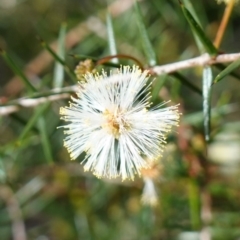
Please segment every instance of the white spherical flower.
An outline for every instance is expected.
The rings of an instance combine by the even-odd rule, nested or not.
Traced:
[[[62,127],[67,129],[63,132],[67,135],[64,141],[64,145],[68,150],[72,159],[76,159],[81,153],[86,152],[85,158],[83,161],[85,171],[92,171],[97,177],[103,177],[114,178],[120,176],[123,180],[127,178],[133,179],[136,173],[140,175],[140,170],[149,166],[149,164],[160,156],[165,142],[165,137],[173,125],[177,125],[179,118],[178,107],[174,106],[162,108],[164,103],[149,109],[151,97],[149,91],[150,86],[147,82],[149,78],[148,71],[142,71],[137,67],[124,66],[116,72],[112,73],[108,77],[106,72],[103,71],[102,75],[95,75],[88,73],[80,87],[77,98],[73,98],[69,107],[63,107],[59,110],[63,120],[70,123]]]

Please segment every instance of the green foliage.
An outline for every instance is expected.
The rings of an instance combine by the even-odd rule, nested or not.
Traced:
[[[156,55],[154,50],[152,46],[148,35],[147,30],[144,24],[144,20],[140,9],[137,1],[135,1],[135,10],[136,14],[137,22],[139,29],[141,41],[143,48],[145,54],[148,61],[149,66],[153,66],[156,65]]]
[[[30,92],[35,92],[37,91],[33,85],[32,85],[23,72],[15,63],[6,51],[2,50],[0,51],[1,55],[13,72],[20,77],[20,78],[26,86]]]
[[[239,183],[240,164],[239,81],[234,81],[231,76],[239,77],[240,60],[236,60],[228,65],[202,66],[175,71],[156,76],[150,67],[187,60],[207,51],[213,58],[220,53],[214,46],[213,41],[224,10],[224,4],[219,5],[214,1],[202,1],[184,0],[181,4],[177,1],[160,0],[144,1],[109,1],[108,7],[104,1],[55,1],[27,0],[25,1],[0,1],[0,45],[1,49],[0,68],[1,93],[0,106],[0,239],[17,239],[14,234],[16,225],[27,234],[27,239],[57,239],[62,240],[89,239],[120,240],[131,239],[192,240],[197,239],[204,225],[210,229],[212,240],[234,240],[240,237],[239,226],[240,222]],[[155,181],[155,185],[159,198],[157,207],[143,206],[140,200],[144,184],[142,178],[122,182],[117,179],[98,179],[90,173],[84,172],[81,163],[84,158],[84,153],[75,161],[71,163],[69,155],[63,146],[63,130],[56,127],[63,125],[59,115],[59,107],[67,105],[70,96],[75,96],[70,86],[77,84],[77,79],[73,71],[78,63],[87,59],[91,59],[100,73],[102,68],[113,71],[121,65],[140,65],[152,74],[152,102],[155,107],[164,101],[171,106],[170,100],[180,104],[181,120],[174,133],[169,135],[165,151],[159,161],[159,174]],[[239,20],[239,11],[235,10],[231,16],[233,24],[227,30],[221,49],[224,53],[239,52],[237,33]],[[32,107],[21,106],[21,99],[40,102]],[[17,111],[10,114],[2,115],[3,109],[8,107],[18,107]],[[61,94],[69,94],[68,98],[64,97],[50,103],[49,97],[55,97]],[[110,55],[118,55],[115,59],[105,57]],[[211,218],[207,220],[206,211],[210,214]]]
[[[202,79],[203,87],[203,112],[204,126],[205,140],[208,141],[210,140],[210,127],[211,109],[211,97],[213,78],[212,69],[209,67],[205,67],[203,70],[203,81]]]
[[[237,60],[233,62],[234,63],[228,64],[230,65],[223,70],[223,71],[218,74],[214,80],[214,83],[216,83],[223,79],[225,77],[229,75],[236,69],[240,66],[240,60]]]
[[[107,14],[106,23],[107,23],[107,27],[108,39],[109,51],[110,55],[115,55],[117,54],[116,41],[115,43],[114,31],[112,21],[111,15],[109,14]],[[117,58],[114,59],[113,58],[111,62],[116,63],[118,63],[119,62]]]
[[[201,42],[207,52],[212,55],[216,55],[218,54],[218,50],[215,47],[211,41],[205,34],[201,27],[198,23],[194,18],[190,12],[185,7],[181,2],[180,4],[182,8],[183,12],[183,13],[188,22],[191,27],[193,31],[197,36],[198,38]]]

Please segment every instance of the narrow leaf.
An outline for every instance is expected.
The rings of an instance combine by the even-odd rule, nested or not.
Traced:
[[[182,9],[184,15],[190,25],[192,29],[197,35],[204,46],[206,51],[210,54],[213,55],[217,55],[218,53],[218,51],[213,44],[205,34],[201,27],[200,26],[189,11],[185,7],[181,2],[180,2]]]
[[[202,93],[201,89],[200,89],[196,86],[194,85],[190,82],[181,74],[177,72],[171,73],[172,77],[173,76],[181,82],[181,83],[189,88],[195,92],[201,95],[202,95]]]
[[[9,116],[12,118],[22,125],[22,126],[26,126],[26,125],[28,121],[24,119],[17,114],[15,113],[13,113]],[[38,129],[34,127],[33,126],[32,130],[37,133],[38,133]]]
[[[221,106],[216,107],[211,109],[211,117],[214,118],[221,118],[231,113],[235,113],[237,112],[239,108],[237,103],[231,103],[233,104],[228,104]],[[201,112],[197,112],[185,115],[182,119],[182,122],[186,124],[188,124],[199,127],[202,124],[203,120],[204,120],[202,110]]]
[[[63,65],[58,62],[56,62],[55,65],[53,79],[53,86],[54,88],[58,88],[62,87],[63,83],[64,75],[64,69]],[[61,28],[60,29],[58,41],[58,49],[57,53],[60,58],[64,60],[65,60],[65,44],[66,28],[66,24],[62,24]]]
[[[176,24],[176,23],[178,20],[179,19],[178,14],[176,10],[171,2],[165,1],[163,5],[162,2],[158,0],[154,0],[156,1],[151,1],[151,3],[155,6],[153,6],[156,11],[158,11],[160,15],[161,19],[162,20],[168,24],[166,25],[169,25]]]
[[[49,103],[47,103],[40,105],[35,111],[35,112],[31,118],[29,120],[27,124],[23,130],[19,138],[19,142],[20,142],[24,139],[28,132],[32,129],[39,118],[49,106]]]
[[[49,164],[51,164],[53,161],[50,144],[47,134],[46,129],[46,125],[45,120],[42,115],[47,110],[50,105],[49,103],[46,103],[42,105],[35,109],[35,112],[28,122],[26,126],[22,132],[19,138],[19,144],[25,138],[27,134],[34,126],[37,123],[39,130],[41,139],[41,143],[42,143],[45,156]]]
[[[37,90],[35,88],[30,82],[25,75],[21,70],[15,63],[9,55],[4,50],[0,49],[0,53],[5,61],[15,74],[18,75],[23,82],[26,86],[30,92],[36,92]]]
[[[188,193],[190,213],[190,217],[192,228],[193,229],[199,229],[199,228],[201,225],[200,217],[199,213],[200,208],[199,193],[199,186],[196,180],[190,178],[188,181]]]
[[[226,68],[226,67],[228,67],[223,64],[218,63],[218,64],[213,65],[213,66],[222,71]],[[234,77],[238,80],[240,80],[240,75],[238,73],[234,72],[230,72],[230,75]]]
[[[43,152],[44,150],[45,157],[48,163],[51,164],[53,163],[53,158],[51,149],[51,145],[49,139],[46,128],[46,122],[43,116],[41,116],[38,120],[38,125],[40,133],[41,141],[43,148]]]
[[[228,66],[221,72],[218,74],[214,80],[214,83],[216,83],[223,79],[223,78],[231,73],[240,66],[240,59],[236,60],[236,61],[232,63]]]
[[[161,75],[156,78],[154,82],[155,82],[154,87],[152,91],[152,101],[155,102],[159,97],[159,93],[162,87],[165,83],[167,79],[167,75],[165,74],[163,75]]]
[[[116,43],[115,44],[114,30],[113,28],[111,15],[108,13],[106,18],[107,26],[108,42],[110,55],[115,55],[117,54]],[[115,58],[110,61],[113,63],[118,64],[119,62],[117,58]]]
[[[149,67],[150,66],[155,66],[157,62],[156,57],[155,51],[154,50],[152,46],[143,20],[142,14],[140,10],[140,8],[137,1],[135,0],[135,9],[137,17],[137,21],[140,33],[141,41],[142,41],[143,49],[148,60]]]
[[[193,5],[191,1],[189,0],[184,0],[184,3],[189,12],[191,13],[193,17],[201,28],[202,28],[202,26],[200,20],[197,15]],[[203,54],[205,52],[205,48],[195,31],[193,31],[193,36],[194,34],[195,41],[200,52],[201,53]]]
[[[39,38],[40,41],[42,46],[43,46],[43,48],[47,50],[57,62],[59,62],[64,68],[64,69],[66,72],[70,77],[73,81],[74,83],[76,82],[76,78],[74,72],[74,71],[69,68],[64,60],[65,59],[63,59],[56,54],[46,42]]]
[[[208,66],[203,69],[203,109],[203,117],[205,140],[208,141],[210,140],[210,128],[211,110],[211,89],[213,80],[212,69]]]

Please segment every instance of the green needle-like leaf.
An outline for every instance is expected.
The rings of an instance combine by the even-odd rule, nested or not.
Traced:
[[[25,126],[27,124],[27,120],[26,120],[21,117],[16,113],[12,113],[10,116],[11,118],[15,120],[15,121],[19,123],[23,126]],[[33,126],[32,130],[37,133],[38,133],[38,129],[34,127]]]
[[[191,13],[193,17],[201,28],[202,28],[202,26],[200,22],[200,20],[197,14],[191,1],[189,0],[184,0],[184,3],[186,7],[187,7],[189,12]],[[193,31],[193,34],[197,45],[200,52],[200,53],[204,53],[205,52],[205,48],[202,43],[195,31]]]
[[[49,107],[49,103],[44,103],[46,104],[43,104],[36,109],[34,114],[33,115],[29,120],[27,124],[23,130],[18,140],[19,140],[20,144],[23,139],[24,139],[28,132],[32,129],[39,118],[47,109]]]
[[[40,133],[41,141],[43,148],[44,153],[47,161],[50,165],[51,164],[53,163],[53,158],[51,148],[51,146],[47,132],[46,122],[43,116],[41,116],[38,120],[38,125]]]
[[[228,104],[217,107],[211,109],[211,117],[214,118],[221,118],[227,115],[232,113],[236,113],[238,110],[238,104],[234,103],[230,103],[232,104]],[[200,112],[201,111],[189,114],[183,116],[182,121],[183,123],[188,124],[199,127],[202,125],[203,120],[204,120],[202,111]]]
[[[64,68],[62,64],[58,62],[55,63],[55,64],[53,80],[53,86],[54,88],[58,88],[62,87],[63,83],[64,75]],[[65,42],[66,28],[66,24],[62,24],[61,28],[60,29],[58,41],[58,51],[57,53],[60,58],[64,60],[65,58]]]
[[[76,78],[73,70],[72,70],[67,66],[65,61],[61,57],[56,54],[46,42],[39,38],[40,42],[44,49],[45,49],[51,54],[53,58],[63,66],[66,72],[73,81],[74,83],[76,82]]]
[[[212,69],[208,66],[203,69],[203,81],[202,79],[203,85],[203,116],[205,140],[208,141],[210,140],[210,128],[211,110],[211,89],[213,80]]]
[[[236,69],[240,66],[240,59],[236,60],[236,61],[232,63],[221,72],[218,74],[214,80],[214,83],[216,83],[223,79],[226,76],[230,74]]]
[[[161,75],[157,77],[154,81],[155,82],[154,87],[152,91],[152,101],[155,102],[159,97],[159,93],[162,87],[165,83],[167,79],[167,75],[165,74],[163,75]]]
[[[150,66],[155,66],[157,62],[156,57],[155,51],[154,50],[151,44],[146,28],[144,24],[144,23],[141,11],[137,1],[135,1],[135,8],[137,17],[137,21],[140,33],[141,41],[142,41],[143,49],[148,60],[149,67]]]
[[[184,85],[188,87],[195,92],[201,95],[202,95],[202,93],[201,89],[200,89],[187,80],[183,75],[177,72],[172,73],[170,74],[175,77],[177,79]]]
[[[25,75],[21,70],[15,63],[9,55],[4,50],[0,49],[0,53],[5,61],[15,74],[19,76],[20,78],[26,86],[30,92],[34,92],[38,91],[36,89],[30,82]]]
[[[222,71],[223,71],[226,67],[228,67],[223,64],[218,63],[218,64],[213,65],[213,66]],[[240,80],[240,74],[237,73],[233,71],[234,72],[230,72],[230,75],[234,77],[238,80]]]
[[[35,112],[28,122],[26,126],[21,134],[19,138],[19,142],[21,145],[21,142],[26,136],[29,131],[33,128],[36,123],[36,121],[39,129],[41,139],[41,143],[42,143],[45,156],[49,164],[51,164],[53,161],[49,139],[47,135],[46,129],[46,125],[45,120],[42,115],[47,110],[50,105],[50,103],[45,103],[37,108],[36,110],[35,108]]]
[[[108,13],[106,18],[107,26],[108,42],[110,55],[116,55],[117,53],[116,42],[115,44],[114,30],[113,28],[111,15]],[[119,62],[117,58],[115,58],[110,61],[113,63],[118,64]]]
[[[199,193],[199,187],[195,179],[189,179],[188,186],[189,208],[190,206],[190,216],[191,224],[193,229],[199,229],[200,225],[200,218],[199,213],[200,208]]]
[[[211,55],[217,55],[218,53],[218,51],[213,44],[205,34],[201,27],[200,26],[189,11],[185,7],[180,1],[180,4],[182,8],[183,13],[185,17],[190,25],[192,29],[197,35],[200,40],[204,46],[206,51]]]

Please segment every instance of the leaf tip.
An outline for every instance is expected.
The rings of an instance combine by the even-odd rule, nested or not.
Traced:
[[[209,135],[205,135],[205,141],[208,142],[210,141],[210,136]]]
[[[178,0],[179,3],[182,7],[183,5],[183,4],[181,0]]]

